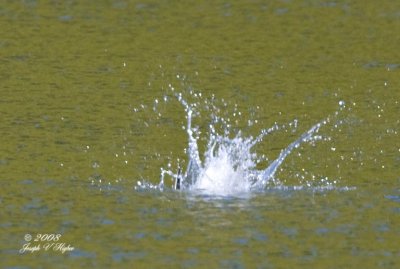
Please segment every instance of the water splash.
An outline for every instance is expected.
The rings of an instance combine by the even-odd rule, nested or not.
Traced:
[[[269,186],[283,185],[275,177],[277,170],[294,149],[298,148],[303,143],[309,142],[311,143],[325,138],[317,133],[321,127],[330,121],[329,117],[321,121],[313,126],[285,148],[281,150],[279,156],[263,169],[258,168],[259,163],[265,162],[265,158],[254,152],[254,146],[260,143],[264,137],[281,128],[276,124],[270,128],[262,130],[257,137],[245,136],[239,131],[230,139],[231,127],[223,117],[219,117],[213,114],[213,119],[209,126],[209,136],[207,142],[206,148],[202,157],[199,150],[199,139],[200,135],[197,126],[193,126],[193,119],[200,114],[197,110],[200,104],[196,103],[189,103],[182,96],[182,94],[174,94],[185,110],[187,122],[185,127],[188,139],[188,144],[186,150],[188,163],[186,169],[178,168],[177,174],[169,169],[161,168],[161,179],[159,185],[154,185],[144,180],[139,182],[135,189],[156,189],[163,190],[165,187],[165,175],[175,180],[175,188],[180,190],[205,194],[209,195],[228,196],[234,196],[254,192],[262,191]],[[217,130],[217,124],[223,122],[222,135]],[[297,126],[297,119],[292,125]],[[339,102],[340,107],[345,106]],[[333,186],[329,182],[328,186]]]
[[[204,163],[200,160],[197,140],[194,136],[193,128],[191,125],[193,113],[192,109],[189,104],[181,98],[179,99],[184,106],[187,113],[187,133],[189,142],[188,149],[188,154],[189,164],[185,172],[181,178],[181,183],[182,189],[195,190],[199,190],[209,194],[226,195],[231,195],[264,189],[268,183],[274,180],[274,176],[278,168],[293,149],[297,147],[302,143],[307,141],[320,139],[322,136],[313,136],[325,121],[315,125],[306,132],[298,139],[282,150],[278,158],[271,163],[266,169],[260,170],[256,169],[257,164],[260,160],[256,154],[252,152],[252,148],[258,143],[268,134],[280,128],[276,125],[270,128],[262,130],[260,135],[255,138],[251,137],[243,137],[240,132],[232,139],[223,135],[218,135],[211,124],[210,136],[206,151],[204,155]]]

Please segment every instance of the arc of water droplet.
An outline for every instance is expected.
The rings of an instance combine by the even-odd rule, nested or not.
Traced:
[[[263,129],[258,137],[257,136],[251,144],[251,146],[253,146],[262,141],[263,138],[267,135],[279,129],[279,126],[276,124],[271,127],[267,129]]]
[[[290,154],[293,149],[298,147],[301,143],[306,142],[312,139],[314,133],[318,132],[319,128],[324,124],[327,122],[325,120],[313,126],[307,131],[304,133],[296,140],[290,144],[284,149],[281,152],[278,158],[273,161],[261,174],[261,180],[256,183],[257,185],[261,185],[263,188],[266,184],[275,174],[280,165],[282,164],[286,157]]]
[[[187,128],[188,140],[189,140],[187,152],[188,152],[188,158],[189,162],[185,173],[182,179],[181,184],[181,188],[185,188],[190,186],[194,183],[198,176],[202,168],[201,160],[200,159],[198,147],[197,140],[194,136],[192,125],[192,119],[193,111],[189,104],[183,99],[181,95],[176,95],[179,102],[184,106],[187,113]]]

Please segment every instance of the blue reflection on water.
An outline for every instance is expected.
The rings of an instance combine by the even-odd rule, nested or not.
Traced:
[[[144,258],[146,255],[147,254],[143,251],[135,252],[125,252],[121,251],[112,254],[112,259],[117,262],[120,262],[128,260]]]
[[[400,196],[394,195],[386,195],[385,198],[386,198],[393,201],[398,202],[400,202]]]
[[[68,254],[70,258],[96,258],[96,254],[91,252],[85,251],[76,248]]]

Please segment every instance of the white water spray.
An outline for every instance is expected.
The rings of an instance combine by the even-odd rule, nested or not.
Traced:
[[[264,137],[280,128],[276,123],[272,128],[262,130],[260,134],[256,137],[249,136],[245,137],[239,132],[232,138],[229,137],[229,126],[224,126],[224,134],[219,134],[216,130],[216,122],[209,124],[209,136],[204,154],[200,157],[198,142],[199,133],[196,126],[192,126],[193,117],[200,115],[196,110],[199,106],[197,103],[191,104],[184,99],[181,94],[176,94],[177,99],[183,106],[186,112],[187,123],[186,128],[188,140],[188,145],[186,149],[188,165],[184,171],[179,167],[179,172],[175,173],[169,169],[161,169],[161,179],[159,185],[153,185],[144,181],[138,183],[137,188],[153,188],[162,190],[165,186],[164,181],[165,174],[169,176],[176,181],[175,188],[183,191],[196,192],[207,195],[228,196],[234,196],[263,191],[268,186],[280,184],[275,175],[278,169],[288,155],[303,143],[321,140],[322,136],[318,135],[319,128],[328,122],[329,118],[316,124],[280,152],[279,156],[264,169],[257,168],[257,165],[266,160],[259,156],[254,152],[253,147],[262,141]],[[221,117],[215,117],[224,123],[225,119]],[[212,110],[217,108],[212,106]],[[297,119],[294,124],[297,125]],[[206,110],[210,110],[208,106]]]
[[[188,157],[189,165],[183,175],[177,175],[177,180],[181,180],[180,185],[182,190],[194,190],[209,194],[218,195],[233,195],[262,190],[272,181],[278,168],[289,154],[303,142],[320,140],[321,136],[315,135],[321,126],[327,122],[325,120],[315,125],[302,135],[295,141],[282,150],[278,158],[271,163],[266,169],[261,170],[255,169],[259,159],[255,153],[252,153],[252,148],[264,138],[268,134],[278,129],[277,125],[269,129],[262,130],[261,134],[257,138],[249,137],[243,137],[240,132],[232,139],[225,135],[224,136],[217,134],[212,124],[210,127],[210,136],[204,158],[204,162],[201,162],[197,141],[194,135],[194,130],[191,124],[192,122],[193,111],[191,106],[179,96],[179,100],[183,105],[187,113]]]

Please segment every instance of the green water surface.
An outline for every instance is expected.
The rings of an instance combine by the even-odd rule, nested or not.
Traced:
[[[400,268],[400,253],[400,1],[327,1],[317,0],[267,1],[136,1],[121,0],[68,1],[5,0],[0,3],[0,264],[2,268],[81,268],[88,266],[99,268]],[[254,194],[246,198],[222,198],[204,197],[171,191],[136,191],[136,181],[145,179],[155,184],[159,182],[160,170],[170,162],[175,170],[179,158],[185,164],[186,133],[182,128],[186,123],[184,108],[176,100],[162,101],[165,95],[171,96],[171,86],[190,99],[190,89],[194,89],[205,98],[223,99],[228,105],[220,108],[228,114],[236,108],[243,113],[237,128],[243,127],[245,134],[255,136],[263,128],[298,120],[298,128],[293,132],[276,132],[256,148],[273,161],[281,150],[314,124],[329,116],[336,119],[320,130],[327,140],[304,145],[288,157],[276,175],[286,188]],[[320,185],[324,177],[335,187],[321,192],[312,188],[296,190],[295,186]],[[64,243],[74,248],[63,253],[58,249],[44,249],[45,243]],[[39,234],[61,234],[58,241],[34,241]],[[194,120],[205,135],[209,117],[203,114]],[[21,247],[29,242],[31,246],[41,244],[39,251],[21,253]],[[334,117],[342,100],[346,104],[339,116]],[[249,127],[246,120],[257,120],[257,124]],[[34,239],[27,240],[25,234],[30,234]],[[160,103],[153,109],[156,98]]]

